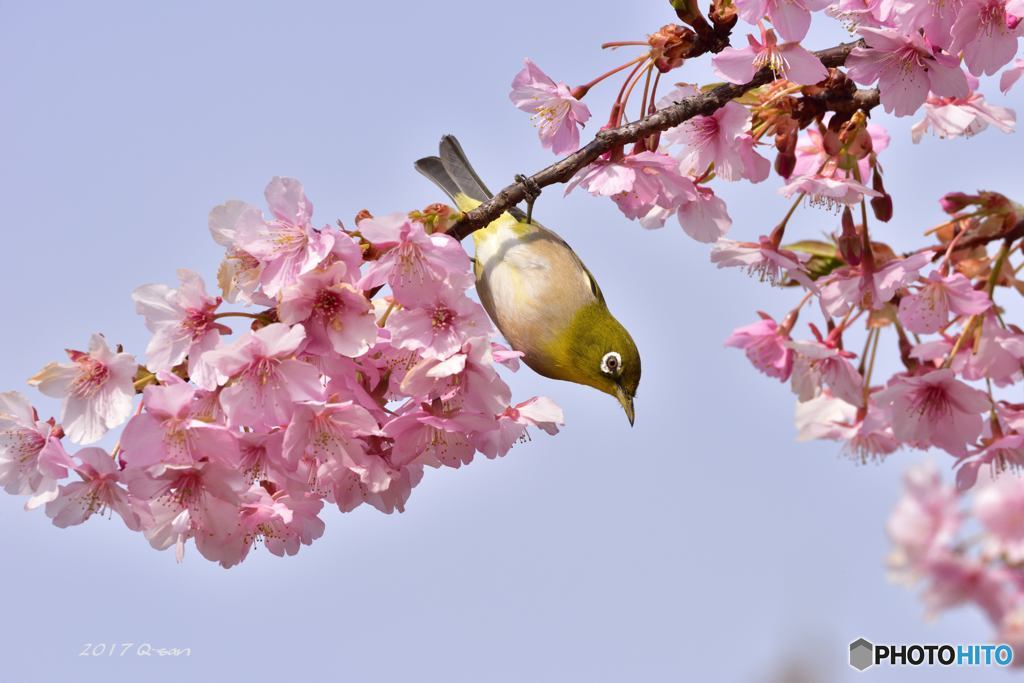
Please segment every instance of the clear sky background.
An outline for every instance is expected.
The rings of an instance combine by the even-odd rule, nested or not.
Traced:
[[[611,202],[550,188],[535,213],[572,243],[600,282],[612,309],[636,338],[645,365],[633,430],[610,397],[523,371],[510,380],[517,397],[548,394],[565,408],[569,425],[556,439],[540,434],[499,462],[482,460],[460,471],[429,471],[403,515],[325,510],[326,536],[294,558],[277,559],[262,551],[230,572],[204,561],[192,547],[181,565],[114,520],[96,519],[71,530],[57,530],[42,513],[24,514],[21,500],[0,495],[4,608],[0,623],[0,666],[5,680],[180,680],[529,681],[706,680],[752,682],[860,680],[846,664],[846,644],[861,635],[877,642],[983,642],[993,634],[979,613],[966,608],[925,624],[918,599],[884,577],[884,521],[897,497],[902,469],[923,455],[902,452],[882,466],[856,466],[831,443],[795,444],[790,390],[756,373],[740,353],[721,347],[732,328],[755,320],[754,307],[780,315],[793,304],[793,292],[772,292],[737,272],[715,272],[707,251],[673,226],[651,233],[623,219]],[[0,389],[25,389],[25,378],[98,330],[141,356],[147,337],[128,295],[140,283],[173,281],[176,267],[189,266],[212,280],[221,254],[205,228],[208,209],[232,197],[262,204],[262,187],[275,174],[302,179],[321,222],[352,218],[361,207],[380,213],[421,207],[442,197],[412,169],[413,159],[433,152],[441,133],[456,133],[492,187],[550,163],[526,117],[507,101],[509,83],[527,55],[558,79],[579,84],[626,59],[597,49],[601,41],[639,39],[673,18],[665,0],[376,3],[289,2],[2,2],[0,180],[4,333],[0,337]],[[941,218],[936,199],[944,191],[985,188],[1023,195],[1018,138],[990,130],[971,141],[909,143],[910,121],[875,117],[889,126],[895,143],[883,158],[897,213],[883,238],[904,247]],[[775,179],[724,188],[739,239],[767,232],[786,209]],[[193,649],[190,659],[80,658],[85,643],[131,642]],[[898,680],[1001,680],[1004,672],[904,671]],[[797,217],[806,237],[834,229],[837,217],[810,209]],[[837,43],[842,31],[817,27],[805,43],[814,50]],[[593,133],[605,117],[610,91],[593,92]],[[708,79],[708,69],[696,63],[673,75],[682,80]],[[993,87],[993,102],[1020,106],[1024,88],[1003,99]],[[874,670],[872,680],[896,680],[893,672]]]

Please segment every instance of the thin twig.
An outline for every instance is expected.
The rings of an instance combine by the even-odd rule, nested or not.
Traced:
[[[706,92],[687,98],[637,121],[614,128],[600,131],[590,143],[530,177],[538,188],[568,182],[576,172],[595,161],[599,157],[614,148],[637,141],[641,138],[670,129],[696,116],[711,114],[732,100],[757,87],[771,82],[776,76],[770,69],[766,67],[758,71],[752,80],[742,85],[728,84],[718,86]],[[462,218],[449,228],[448,234],[460,240],[486,226],[506,210],[526,199],[525,187],[519,182],[504,188],[488,201],[465,213]],[[842,66],[850,52],[863,43],[856,40],[814,53],[827,68]]]

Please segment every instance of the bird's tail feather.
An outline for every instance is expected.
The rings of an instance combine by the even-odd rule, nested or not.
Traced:
[[[422,174],[433,182],[464,210],[468,209],[491,198],[491,193],[473,168],[459,142],[453,135],[444,135],[439,146],[439,156],[425,157],[415,162],[415,168]],[[460,200],[459,194],[472,200],[471,204]]]

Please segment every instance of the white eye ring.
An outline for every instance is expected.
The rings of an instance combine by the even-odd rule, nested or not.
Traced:
[[[601,371],[606,374],[616,375],[621,370],[622,364],[622,360],[620,354],[612,350],[604,355],[601,361]]]

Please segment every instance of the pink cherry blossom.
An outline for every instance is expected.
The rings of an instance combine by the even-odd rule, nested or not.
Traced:
[[[292,178],[274,177],[265,189],[265,197],[273,215],[273,220],[243,220],[238,222],[233,242],[236,247],[258,259],[262,266],[259,280],[265,293],[271,297],[276,297],[284,287],[294,283],[300,275],[308,273],[323,261],[333,248],[335,237],[332,232],[316,230],[310,225],[313,209],[300,182]]]
[[[264,223],[263,213],[257,208],[238,200],[231,200],[212,209],[209,215],[208,224],[212,236],[217,243],[226,248],[226,254],[218,273],[218,282],[226,301],[271,305],[272,301],[260,289],[260,282],[263,271],[263,265],[258,258],[237,246],[237,238],[240,226],[245,225],[247,233],[259,230]]]
[[[997,386],[1007,386],[1021,380],[1022,376],[1022,360],[1024,360],[1024,336],[1002,326],[994,314],[990,313],[983,319],[980,335],[963,371],[964,378],[970,380],[989,379]]]
[[[924,106],[924,118],[913,125],[911,129],[913,142],[918,143],[926,132],[930,129],[940,138],[969,137],[982,131],[991,125],[1005,133],[1010,133],[1015,129],[1016,117],[1015,112],[1011,109],[988,104],[982,94],[975,91],[977,80],[970,76],[972,90],[966,98],[928,96]]]
[[[974,516],[981,524],[985,532],[985,551],[993,555],[1004,555],[1009,563],[1018,564],[1024,560],[1024,482],[1016,475],[999,476],[976,489],[972,511]]]
[[[324,534],[325,524],[318,516],[323,506],[322,501],[311,496],[294,496],[286,492],[277,492],[272,496],[256,485],[247,493],[240,508],[240,522],[244,530],[243,542],[246,550],[257,540],[261,540],[268,551],[277,556],[296,555],[302,545],[309,545]]]
[[[937,271],[932,271],[929,275],[927,282],[922,288],[913,294],[902,298],[899,305],[899,319],[907,330],[920,334],[928,334],[936,332],[948,324],[950,313],[956,315],[971,315],[981,313],[990,308],[991,300],[985,292],[974,289],[970,281],[959,272],[944,277]]]
[[[795,151],[797,157],[792,176],[796,177],[808,175],[843,179],[860,177],[862,185],[870,181],[873,172],[869,155],[857,160],[858,175],[853,177],[848,169],[854,160],[850,158],[837,158],[829,154],[824,145],[824,139],[820,131],[813,127],[806,129],[806,134],[800,138]],[[871,149],[877,155],[886,149],[890,142],[890,137],[884,127],[875,123],[869,123],[866,128],[871,141]]]
[[[982,429],[982,412],[992,407],[986,394],[959,381],[951,369],[937,369],[918,376],[898,376],[874,397],[878,404],[891,412],[894,435],[901,441],[919,448],[933,446],[943,449],[952,454],[961,456],[966,454],[966,446],[978,439]]]
[[[760,42],[752,35],[748,35],[749,46],[745,48],[726,48],[711,59],[715,72],[730,83],[743,84],[749,82],[760,68],[767,66],[776,74],[794,83],[806,85],[813,85],[827,78],[828,72],[818,57],[806,50],[797,42],[790,42],[779,45],[774,30],[762,31],[762,37]]]
[[[817,205],[832,209],[839,205],[855,205],[865,198],[882,196],[880,192],[874,190],[851,178],[838,178],[815,173],[813,174],[793,177],[786,185],[778,190],[781,195],[788,198],[799,192],[809,197],[811,205]]]
[[[904,474],[904,494],[892,512],[885,528],[894,547],[889,563],[891,569],[908,578],[916,578],[927,572],[933,561],[949,553],[961,524],[962,517],[955,489],[944,483],[934,463],[927,461],[911,466]]]
[[[421,307],[398,310],[392,313],[387,320],[387,328],[391,331],[394,344],[399,348],[413,350],[428,358],[444,359],[459,351],[470,338],[488,335],[493,330],[483,307],[460,292],[451,290],[440,292],[435,302]]]
[[[719,268],[734,267],[745,268],[748,274],[774,286],[781,286],[786,278],[798,282],[805,287],[812,290],[816,289],[804,265],[810,258],[810,254],[793,252],[773,245],[768,237],[762,236],[759,243],[737,242],[732,240],[720,239],[713,245],[710,258]]]
[[[186,269],[179,269],[178,274],[181,285],[176,291],[162,284],[145,285],[136,289],[132,295],[138,313],[145,317],[147,327],[153,334],[147,349],[147,367],[152,373],[171,369],[188,358],[188,370],[190,379],[203,388],[212,389],[217,385],[216,375],[202,359],[203,353],[216,347],[224,327],[215,323],[215,312],[222,299],[207,295],[203,280],[198,274]]]
[[[736,10],[742,19],[751,24],[757,24],[766,16],[785,41],[800,41],[806,36],[811,22],[811,12],[824,9],[830,4],[830,0],[736,0]]]
[[[863,379],[847,359],[854,355],[818,341],[790,341],[785,343],[794,353],[793,368],[791,377],[793,390],[801,401],[811,400],[820,394],[824,386],[828,386],[832,395],[855,406],[863,406]]]
[[[261,430],[288,424],[292,416],[294,402],[306,400],[319,400],[323,392],[320,374],[315,367],[293,357],[305,340],[306,334],[302,325],[290,326],[280,323],[276,323],[244,335],[229,346],[208,352],[206,360],[223,375],[231,379],[221,393],[221,401],[230,425],[247,425]]]
[[[0,486],[9,494],[30,496],[25,508],[32,509],[55,498],[58,491],[58,482],[68,476],[68,469],[75,466],[59,441],[62,433],[49,422],[40,421],[36,412],[26,397],[17,392],[0,392]]]
[[[877,80],[881,95],[881,102],[886,111],[901,117],[912,114],[925,102],[929,91],[941,97],[967,97],[969,91],[966,78],[958,65],[958,60],[942,53],[935,53],[922,36],[916,32],[903,34],[891,29],[878,29],[863,27],[857,30],[868,44],[867,48],[854,48],[846,62],[848,76],[858,82],[869,86]]]
[[[514,444],[529,439],[527,428],[531,426],[536,427],[551,435],[558,434],[560,424],[564,426],[564,415],[562,409],[551,399],[544,397],[535,397],[507,409],[497,417],[497,424],[496,428],[476,434],[474,441],[475,448],[490,458],[504,456]]]
[[[970,72],[975,76],[992,75],[1013,59],[1017,51],[1018,31],[1010,25],[1009,18],[1006,8],[1006,0],[966,0],[951,29],[952,41],[949,52],[955,54],[962,51],[964,62]]]
[[[416,306],[428,303],[444,288],[463,290],[472,283],[467,255],[457,241],[445,234],[426,234],[422,224],[400,214],[364,219],[358,225],[361,235],[384,253],[365,272],[358,287],[367,289],[386,283],[390,286],[398,302],[407,306]]]
[[[677,218],[684,232],[696,241],[704,243],[714,243],[726,234],[731,226],[732,220],[728,213],[725,202],[706,186],[698,185],[696,194],[692,200],[682,202],[677,211]]]
[[[391,476],[385,463],[377,456],[367,454],[365,445],[360,437],[379,433],[378,422],[363,408],[350,401],[342,403],[303,402],[296,405],[295,414],[285,433],[283,456],[293,467],[303,460],[313,462],[313,470],[324,462],[334,461],[353,471],[372,492],[386,489],[390,482]]]
[[[929,252],[920,252],[904,259],[894,259],[876,271],[869,271],[864,265],[837,271],[818,283],[821,288],[821,301],[823,309],[833,316],[843,316],[853,307],[862,305],[869,308],[880,309],[900,290],[917,279],[919,270],[929,264],[933,255]]]
[[[864,463],[870,460],[880,460],[897,450],[901,446],[893,435],[887,412],[878,407],[874,402],[869,402],[866,407],[859,409],[855,406],[832,395],[831,390],[824,388],[818,396],[808,401],[796,403],[795,421],[798,432],[797,440],[825,439],[845,442],[842,450],[854,460]]]
[[[207,459],[215,460],[229,466],[237,466],[239,459],[239,448],[234,434],[223,425],[209,423],[195,418],[193,413],[196,388],[184,382],[150,386],[144,390],[143,403],[146,411],[132,418],[125,427],[120,441],[124,459],[131,467],[150,467],[156,465],[188,465]]]
[[[283,290],[277,312],[281,322],[292,325],[301,323],[308,334],[307,353],[324,354],[332,352],[347,356],[355,357],[366,353],[376,339],[378,329],[372,306],[360,290],[351,284],[347,266],[339,261],[322,270],[315,270],[305,275],[294,284]]]
[[[729,102],[709,116],[696,116],[662,134],[662,140],[669,145],[680,144],[686,146],[680,161],[681,169],[700,175],[713,163],[717,176],[727,180],[734,181],[746,178],[755,183],[765,179],[770,171],[770,163],[753,150],[753,139],[749,135],[751,114],[746,107],[736,102]]]
[[[890,421],[886,412],[878,408],[873,403],[861,419],[850,421],[845,427],[842,437],[846,442],[843,450],[856,460],[863,462],[870,460],[879,460],[899,449],[900,445],[893,433]]]
[[[927,617],[934,617],[938,612],[972,602],[983,610],[993,623],[1000,624],[1013,605],[1014,596],[1003,572],[974,558],[959,554],[948,553],[931,561],[927,569],[928,584],[922,595],[922,599],[927,609]]]
[[[672,157],[658,152],[644,151],[626,156],[618,160],[612,160],[609,155],[605,155],[579,171],[567,185],[566,195],[580,185],[593,195],[611,197],[627,218],[634,220],[641,218],[657,207],[670,211],[678,207],[681,201],[694,198],[696,192],[693,182],[679,172],[678,163]]]
[[[183,559],[185,542],[193,537],[200,553],[209,560],[227,564],[236,562],[242,551],[239,540],[244,533],[239,523],[239,507],[242,496],[248,489],[241,472],[210,461],[188,466],[167,466],[161,470],[133,468],[125,469],[128,490],[135,499],[148,502],[152,520],[143,530],[152,547],[159,550],[175,546],[178,560]]]
[[[1024,433],[1011,433],[994,439],[983,448],[960,460],[957,464],[957,475],[956,480],[958,489],[964,491],[974,486],[977,480],[979,471],[982,467],[988,465],[993,479],[1009,468],[1018,477],[1024,465]]]
[[[503,411],[511,403],[511,393],[507,385],[493,368],[493,361],[489,344],[480,339],[474,339],[466,343],[461,351],[446,359],[425,358],[412,367],[401,382],[401,391],[407,395],[441,400],[451,407],[457,407],[472,412],[493,416]]]
[[[90,340],[88,352],[67,350],[71,364],[50,363],[28,381],[49,397],[62,398],[61,424],[69,439],[77,443],[96,442],[107,431],[125,422],[131,415],[134,398],[134,379],[138,366],[130,354],[111,351],[102,335],[94,334]]]
[[[737,328],[724,342],[725,346],[742,349],[754,367],[766,375],[785,381],[790,377],[793,365],[793,352],[788,344],[789,338],[788,331],[782,329],[769,317],[762,314],[763,319],[753,324]]]
[[[1017,59],[1012,63],[1011,67],[1007,69],[1001,74],[999,84],[1000,90],[1004,93],[1008,92],[1024,73],[1024,59]]]
[[[556,155],[566,154],[579,149],[579,126],[583,126],[591,116],[588,107],[574,96],[566,84],[556,83],[529,59],[524,59],[524,68],[515,76],[509,98],[517,108],[531,114],[539,133],[542,146],[551,150]]]
[[[887,28],[894,28],[905,34],[916,33],[923,30],[928,42],[933,46],[942,48],[954,54],[957,52],[949,49],[952,39],[951,33],[953,25],[964,4],[962,0],[924,0],[904,1],[882,0],[879,9],[879,17]],[[877,27],[881,24],[872,24]]]
[[[420,407],[393,419],[384,428],[385,434],[394,440],[392,460],[397,465],[421,464],[436,467],[444,466],[458,468],[472,461],[476,450],[471,439],[471,433],[489,431],[497,427],[494,418],[471,412],[459,412],[452,415]]]
[[[129,529],[136,531],[141,528],[143,520],[140,515],[140,507],[137,501],[133,501],[121,484],[121,474],[111,455],[101,448],[89,447],[76,452],[75,457],[82,462],[75,469],[82,481],[60,486],[58,496],[46,504],[45,512],[52,520],[55,526],[62,528],[82,523],[94,514],[110,510],[118,514]],[[141,507],[141,511],[145,516],[145,509]]]

